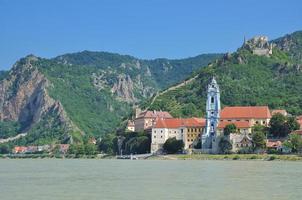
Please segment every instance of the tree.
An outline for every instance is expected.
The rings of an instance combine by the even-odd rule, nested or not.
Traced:
[[[150,151],[150,146],[151,142],[149,138],[146,136],[136,136],[138,137],[133,137],[129,139],[129,140],[125,142],[125,152],[129,154],[134,153],[140,154],[147,153]]]
[[[266,136],[267,134],[268,128],[262,125],[257,124],[252,127],[252,131],[253,133],[256,132],[263,132]]]
[[[237,129],[236,125],[232,123],[233,124],[230,124],[226,125],[223,131],[224,132],[224,136],[228,136],[232,133],[234,133],[238,130]]]
[[[298,130],[300,129],[300,125],[297,121],[295,117],[288,117],[287,120],[286,125],[287,125],[290,132],[295,131],[293,130]]]
[[[223,136],[220,140],[218,145],[219,145],[220,152],[224,154],[230,153],[230,152],[232,149],[232,145],[229,140],[224,137]]]
[[[0,121],[0,138],[6,138],[17,135],[19,133],[20,129],[20,123],[12,121]]]
[[[300,126],[294,117],[286,117],[283,115],[279,113],[275,113],[277,114],[273,115],[270,121],[270,125],[269,132],[271,136],[279,138],[280,137],[284,137],[288,136],[288,134],[295,130],[297,130],[301,127]]]
[[[0,154],[8,154],[10,151],[9,146],[5,144],[1,144],[0,147]]]
[[[98,142],[98,150],[101,152],[109,154],[113,154],[114,152],[114,140],[116,137],[116,136],[112,134],[108,134],[106,135],[102,138],[100,142]]]
[[[302,152],[302,139],[300,135],[296,134],[290,134],[290,136],[288,140],[284,142],[284,146],[288,147],[293,153],[297,153]]]
[[[175,137],[167,139],[163,146],[163,149],[168,153],[172,154],[182,151],[182,150],[184,146],[184,144],[182,140],[178,140]]]
[[[266,142],[265,140],[266,138],[264,133],[259,131],[257,131],[253,133],[252,137],[252,141],[254,145],[254,148],[257,149],[264,149],[266,146]]]
[[[288,130],[287,126],[285,126],[286,121],[286,117],[280,113],[275,113],[277,114],[273,115],[271,119],[269,124],[270,126],[269,132],[271,136],[276,137],[283,137],[288,135],[289,134],[289,130]]]
[[[71,144],[69,147],[68,152],[68,154],[76,154],[77,152],[77,148],[75,144]]]
[[[88,143],[84,145],[85,153],[87,155],[96,155],[97,153],[96,145]]]

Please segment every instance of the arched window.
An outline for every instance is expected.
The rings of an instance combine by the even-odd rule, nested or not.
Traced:
[[[211,132],[215,131],[214,130],[214,124],[211,124]]]
[[[214,97],[211,97],[211,103],[214,103]]]

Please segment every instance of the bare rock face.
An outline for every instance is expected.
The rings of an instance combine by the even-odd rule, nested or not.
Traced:
[[[126,101],[127,102],[135,102],[136,100],[133,93],[134,89],[133,83],[131,77],[128,75],[122,74],[118,76],[117,81],[113,86],[111,90],[111,92],[115,94],[119,97]]]
[[[12,69],[8,77],[0,82],[0,120],[19,121],[24,127],[23,131],[27,131],[35,124],[39,122],[42,116],[51,110],[55,110],[60,119],[62,123],[66,124],[70,129],[75,127],[69,119],[66,114],[63,107],[60,102],[56,101],[49,96],[47,92],[47,87],[51,86],[47,79],[32,63],[39,59],[33,56],[29,56],[22,59],[15,64]]]

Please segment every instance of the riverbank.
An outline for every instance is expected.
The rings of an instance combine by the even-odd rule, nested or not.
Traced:
[[[272,160],[281,161],[302,161],[302,155],[297,155],[291,154],[287,155],[267,154],[228,154],[224,155],[218,154],[190,154],[192,155],[184,154],[170,154],[166,155],[155,155],[149,156],[144,160],[251,160],[274,161]],[[57,159],[117,159],[117,157],[112,155],[106,155],[102,154],[94,155],[83,155],[79,156],[71,155],[60,155],[38,154],[13,154],[1,155],[0,153],[0,159]],[[143,160],[140,157],[139,160]]]
[[[167,155],[155,155],[148,158],[150,160],[256,160],[271,161],[275,160],[286,161],[302,161],[302,155],[286,155],[266,154],[231,154],[223,155],[203,154],[193,154],[189,155],[183,154],[171,154]]]

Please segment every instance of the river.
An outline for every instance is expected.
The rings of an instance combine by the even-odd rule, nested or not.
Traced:
[[[262,161],[217,161],[145,160],[114,160],[82,159],[0,159],[0,200],[7,200],[113,200],[117,199],[154,200],[186,199],[191,200],[213,199],[252,200],[262,199],[277,200],[302,200],[302,162]]]

